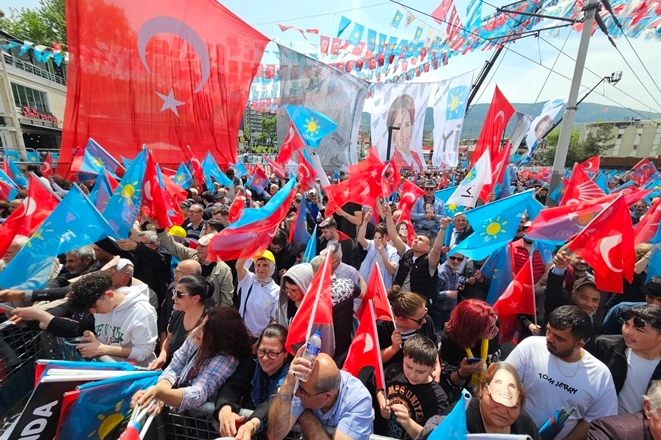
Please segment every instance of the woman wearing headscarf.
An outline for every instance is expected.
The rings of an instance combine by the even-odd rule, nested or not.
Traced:
[[[257,340],[268,324],[277,307],[280,288],[274,281],[272,277],[276,268],[274,255],[269,251],[265,250],[253,258],[254,264],[254,274],[246,269],[246,259],[240,259],[236,261],[236,267],[238,282],[237,290],[238,296],[238,309],[241,316],[244,321],[253,340]]]

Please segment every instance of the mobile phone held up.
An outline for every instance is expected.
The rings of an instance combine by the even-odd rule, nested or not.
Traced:
[[[474,364],[479,362],[483,360],[480,358],[467,358],[467,362],[470,364]]]

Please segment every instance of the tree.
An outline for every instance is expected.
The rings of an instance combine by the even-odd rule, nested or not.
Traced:
[[[27,8],[15,9],[10,9],[10,14],[0,19],[0,28],[20,39],[29,41],[38,44],[47,45],[52,42],[56,42],[66,45],[67,40],[66,29],[65,6],[65,0],[39,0],[39,6],[32,9]]]
[[[597,129],[596,133],[588,132],[585,140],[581,144],[587,158],[600,155],[613,146],[613,142],[614,137],[612,134],[613,124],[600,124]]]
[[[599,156],[611,147],[613,138],[611,132],[614,124],[601,124],[596,133],[588,132],[585,140],[579,143],[579,130],[574,127],[570,140],[570,145],[565,163],[565,167],[572,167],[574,163],[583,161],[591,157]],[[559,134],[559,129],[555,129],[546,137],[549,147],[542,154],[542,161],[546,165],[553,165]]]
[[[277,125],[277,118],[274,116],[270,117],[264,117],[261,121],[262,131],[265,138],[269,140],[268,145],[269,146],[273,145],[276,141],[277,133],[276,129]]]

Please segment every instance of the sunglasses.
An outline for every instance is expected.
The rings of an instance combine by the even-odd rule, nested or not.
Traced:
[[[449,257],[448,258],[448,259],[459,262],[461,262],[465,259],[462,257],[451,256]]]
[[[185,296],[190,296],[190,294],[175,290],[173,293],[173,296],[175,296],[179,299],[181,299]]]
[[[421,317],[423,318],[417,319],[416,319],[408,317],[403,317],[403,319],[406,319],[416,323],[418,325],[422,325],[426,317],[426,316]],[[428,310],[425,307],[425,315],[426,315]]]
[[[633,319],[633,325],[635,328],[642,329],[646,327],[644,326],[650,325],[654,330],[661,331],[658,326],[656,326],[651,323],[649,323],[643,319],[637,316],[635,316],[628,312],[623,312],[619,319],[620,324],[624,325],[624,323],[629,321],[629,320]]]

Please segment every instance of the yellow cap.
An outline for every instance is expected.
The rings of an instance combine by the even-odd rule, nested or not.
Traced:
[[[186,238],[186,231],[183,227],[177,225],[173,226],[169,229],[169,234],[176,237],[182,238]]]
[[[267,250],[265,250],[255,255],[253,259],[255,261],[261,259],[265,259],[274,263],[275,263],[275,259],[274,256],[271,251]]]

